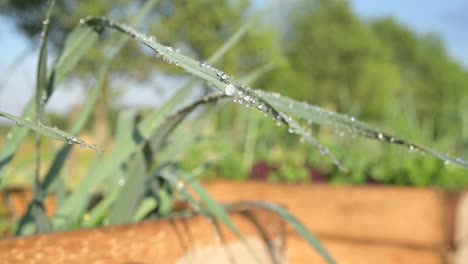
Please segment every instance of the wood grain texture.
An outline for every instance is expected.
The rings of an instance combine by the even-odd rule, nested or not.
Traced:
[[[236,263],[256,263],[254,259],[238,238],[225,227],[221,225],[221,238],[212,224],[206,217],[197,216],[189,219],[148,221],[133,225],[128,225],[33,236],[20,238],[0,240],[0,263],[65,263],[69,264],[78,263],[142,263],[229,263],[230,258]],[[284,261],[284,226],[282,220],[268,212],[261,210],[245,210],[240,212],[230,213],[232,218],[263,263],[273,263],[267,245],[274,249],[273,253]],[[251,218],[244,217],[246,212],[262,223],[262,232]]]
[[[418,247],[435,248],[444,247],[449,243],[451,227],[449,212],[451,200],[449,195],[443,191],[424,189],[385,187],[336,187],[328,185],[289,185],[258,182],[241,183],[218,181],[204,184],[218,202],[230,202],[248,200],[259,200],[275,202],[284,205],[289,211],[303,222],[313,232],[324,237],[350,239],[363,242],[373,242],[404,245],[412,247]]]
[[[350,241],[327,239],[322,239],[323,244],[338,263],[347,264],[416,264],[420,263],[429,264],[445,264],[445,253],[439,250],[434,250],[422,249],[375,243],[363,243]],[[303,240],[296,235],[288,236],[286,250],[290,263],[303,263],[326,264],[315,251],[309,249],[309,245]]]

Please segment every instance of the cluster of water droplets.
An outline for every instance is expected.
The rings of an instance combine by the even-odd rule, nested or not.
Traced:
[[[254,108],[262,112],[266,116],[270,116],[278,126],[285,124],[288,128],[288,133],[299,135],[301,144],[306,141],[311,143],[316,147],[317,147],[322,155],[329,156],[336,165],[342,170],[346,170],[338,160],[333,156],[329,150],[318,142],[311,134],[311,130],[303,128],[303,127],[289,116],[282,112],[279,112],[264,100],[258,90],[254,90],[250,87],[239,82],[223,71],[214,67],[203,61],[199,65],[199,66],[214,73],[220,82],[225,83],[224,94],[232,98],[233,102],[243,105],[248,108]],[[280,94],[275,94],[275,97],[280,97]]]
[[[454,157],[407,141],[395,136],[377,130],[370,127],[366,124],[358,120],[354,117],[337,113],[303,102],[299,102],[289,98],[278,95],[280,94],[260,91],[261,96],[262,96],[275,107],[281,111],[306,121],[308,125],[317,124],[326,126],[336,130],[342,136],[349,133],[353,138],[358,137],[368,138],[385,143],[400,145],[408,149],[409,154],[416,153],[422,155],[429,154],[443,160],[445,165],[456,164],[468,169],[468,161],[462,159],[458,157]]]
[[[79,145],[81,149],[88,148],[101,153],[103,152],[103,150],[96,145],[95,144],[91,145],[84,141],[84,140],[80,139],[75,136],[65,133],[56,127],[51,127],[47,126],[40,122],[38,122],[37,125],[55,134],[60,136],[65,141],[69,144],[75,144]],[[20,123],[19,125],[17,121],[17,125],[21,126],[24,124]]]
[[[256,90],[254,90],[250,87],[240,82],[235,80],[234,78],[223,71],[214,67],[203,61],[198,64],[201,68],[213,73],[219,81],[225,84],[224,90],[224,94],[232,98],[233,102],[243,105],[248,108],[255,108],[263,113],[267,116],[273,114],[274,110],[271,106],[267,105],[260,97]]]

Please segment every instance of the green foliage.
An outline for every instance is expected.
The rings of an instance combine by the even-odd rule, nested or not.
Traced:
[[[352,12],[347,1],[315,1],[313,5],[308,1],[298,1],[292,8],[289,17],[290,23],[286,24],[284,47],[284,55],[288,60],[288,64],[284,68],[280,68],[268,78],[273,78],[273,84],[268,87],[277,87],[277,91],[297,99],[305,100],[317,104],[326,105],[334,110],[346,112],[368,118],[380,119],[383,115],[382,110],[391,105],[400,86],[398,69],[391,59],[389,50],[375,35],[372,30],[357,18]],[[380,98],[386,98],[385,102]]]

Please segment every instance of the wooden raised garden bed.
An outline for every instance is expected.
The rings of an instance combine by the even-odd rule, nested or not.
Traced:
[[[375,186],[351,187],[338,187],[326,185],[290,185],[255,182],[240,183],[223,181],[217,181],[204,184],[211,194],[221,203],[251,200],[260,200],[276,202],[284,206],[318,236],[338,263],[379,263],[383,264],[410,263],[440,264],[445,263],[465,263],[464,238],[468,236],[468,196],[431,189],[402,188]],[[208,219],[198,216],[191,219],[164,221],[147,221],[140,224],[35,236],[0,241],[0,258],[11,261],[32,258],[57,261],[61,259],[65,263],[88,263],[99,260],[103,263],[229,263],[224,252],[230,252],[238,258],[239,263],[255,263],[233,234],[223,228],[227,247],[220,246],[222,242]],[[282,221],[271,213],[258,209],[250,210],[257,218],[261,226],[266,227],[268,239],[240,212],[231,212],[232,216],[241,229],[257,248],[264,263],[272,263],[265,246],[261,241],[270,241],[276,255],[284,255],[285,263],[325,263],[307,243],[296,235],[290,227],[284,228]],[[184,236],[190,233],[190,239]]]

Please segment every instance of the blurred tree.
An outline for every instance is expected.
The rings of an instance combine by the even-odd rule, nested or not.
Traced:
[[[444,46],[440,38],[433,34],[429,34],[421,37],[402,26],[392,19],[386,18],[372,22],[372,27],[376,35],[391,49],[393,58],[398,65],[402,78],[402,83],[404,91],[411,94],[412,103],[421,123],[432,123],[432,132],[434,140],[442,136],[460,136],[462,121],[458,111],[462,98],[468,94],[468,74],[461,66],[453,61],[447,54]]]
[[[400,78],[397,66],[392,60],[390,51],[383,42],[378,39],[372,31],[353,14],[348,2],[340,0],[319,0],[315,1],[298,1],[292,8],[288,17],[289,23],[284,33],[284,40],[285,56],[289,62],[281,69],[285,74],[280,75],[274,72],[271,77],[277,81],[278,90],[300,99],[305,99],[311,102],[329,107],[342,112],[352,112],[368,118],[381,118],[384,113],[386,107],[390,105],[400,87]]]

